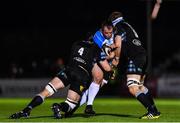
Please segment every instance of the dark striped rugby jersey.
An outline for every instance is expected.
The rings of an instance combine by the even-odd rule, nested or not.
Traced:
[[[127,58],[134,59],[138,57],[145,56],[146,56],[146,52],[142,45],[140,40],[139,39],[138,35],[131,25],[126,22],[123,20],[119,22],[114,24],[114,25],[117,29],[117,31],[115,35],[120,35],[122,39],[122,49],[121,51],[123,55],[129,57]]]
[[[96,45],[92,42],[84,41],[78,41],[80,42],[75,42],[72,47],[71,52],[71,54],[68,65],[69,66],[71,67],[76,66],[74,67],[79,66],[83,67],[83,69],[85,69],[91,76],[91,71],[94,63],[99,61],[100,57],[99,59],[100,55],[101,49]]]

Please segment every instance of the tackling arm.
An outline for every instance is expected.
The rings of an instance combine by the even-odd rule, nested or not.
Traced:
[[[112,61],[112,65],[116,67],[119,63],[120,56],[121,52],[121,48],[122,42],[121,36],[117,35],[115,38],[115,42],[113,48],[115,48],[115,49],[114,53],[115,51],[115,56],[113,60]]]

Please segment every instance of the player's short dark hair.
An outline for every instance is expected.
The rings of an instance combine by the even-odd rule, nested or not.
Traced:
[[[110,20],[111,22],[120,17],[123,17],[123,14],[121,12],[115,11],[113,12],[112,12],[108,18],[109,22]]]
[[[109,28],[113,28],[113,25],[111,21],[107,20],[103,21],[101,25],[101,29],[102,29],[106,26],[109,30]]]
[[[113,28],[113,33],[116,29],[113,25],[112,21],[106,20],[104,21],[103,21],[101,25],[101,29],[103,30],[105,26],[109,29],[112,28]]]

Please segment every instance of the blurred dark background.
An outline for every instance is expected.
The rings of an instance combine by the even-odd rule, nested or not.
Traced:
[[[110,13],[114,11],[120,11],[124,14],[124,18],[135,28],[144,46],[147,50],[150,57],[149,58],[152,75],[147,85],[152,91],[153,95],[160,97],[168,96],[169,97],[179,97],[180,93],[179,89],[180,85],[180,51],[179,45],[180,13],[180,0],[163,0],[160,10],[156,19],[151,21],[149,21],[150,16],[147,11],[151,12],[155,2],[155,0],[122,0],[100,1],[95,0],[73,1],[63,1],[19,0],[18,1],[12,0],[0,1],[0,72],[0,93],[1,97],[31,97],[34,93],[38,93],[46,84],[48,80],[43,78],[50,78],[58,72],[67,63],[72,43],[79,40],[82,40],[88,31],[94,32],[98,30],[102,21],[107,18]],[[112,81],[100,91],[100,95],[118,95],[125,96],[129,94],[126,85],[125,78],[123,82],[119,76],[115,81]]]
[[[74,41],[81,40],[88,31],[95,32],[99,28],[101,23],[111,12],[116,10],[120,11],[124,14],[124,18],[136,29],[145,47],[147,48],[147,0],[122,0],[100,1],[85,0],[83,1],[37,1],[21,0],[17,1],[11,0],[1,1],[0,6],[1,15],[0,22],[0,52],[1,56],[0,65],[0,77],[5,78],[12,77],[13,70],[20,74],[15,77],[44,77],[51,76],[53,72],[53,66],[57,63],[58,59],[62,59],[64,64],[67,63],[71,45]],[[172,61],[170,59],[178,55],[179,49],[179,38],[180,18],[178,13],[180,10],[180,2],[175,0],[164,0],[156,20],[152,21],[152,64],[153,70],[160,71],[160,69],[167,67]],[[178,63],[175,59],[175,67],[171,67],[173,71],[177,71]],[[151,9],[153,6],[155,1],[151,0]]]
[[[16,1],[12,0],[2,1],[0,6],[1,12],[0,27],[1,33],[0,37],[1,43],[0,53],[1,51],[0,77],[8,77],[13,66],[17,66],[24,75],[21,77],[31,76],[33,73],[33,66],[39,68],[39,76],[48,76],[50,72],[43,70],[50,65],[58,58],[62,58],[66,62],[68,58],[71,45],[74,41],[81,40],[85,34],[89,31],[95,32],[100,27],[100,23],[114,10],[122,11],[126,20],[136,29],[145,47],[147,43],[147,0],[113,0],[108,2],[87,0],[81,1],[34,1],[24,0]],[[180,2],[176,1],[169,1],[165,0],[162,4],[159,14],[156,20],[152,22],[152,66],[155,67],[162,63],[166,59],[179,51],[179,47],[178,43],[179,39],[179,33],[180,21],[178,12],[180,11]],[[152,7],[155,1],[151,1]]]

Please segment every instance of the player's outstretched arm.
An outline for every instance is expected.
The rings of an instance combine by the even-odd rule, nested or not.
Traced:
[[[154,19],[152,20],[156,19],[159,12],[160,7],[162,2],[162,0],[156,0],[156,2],[153,9],[151,16],[151,19]]]

